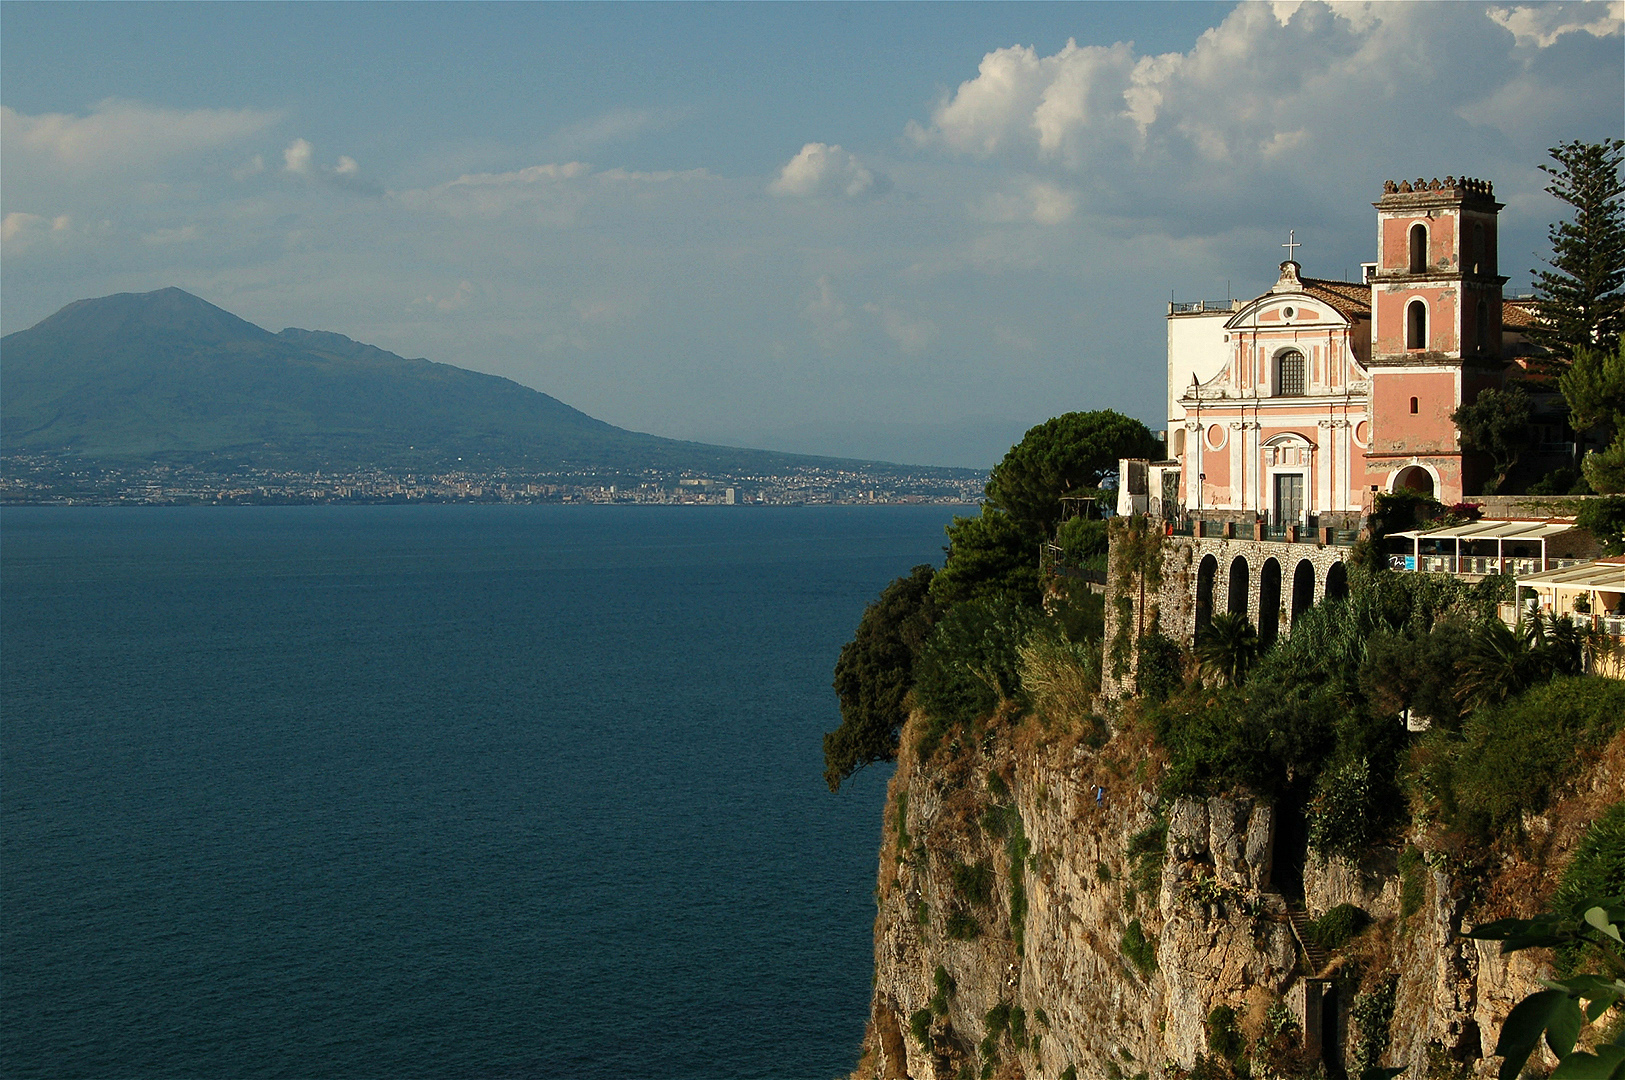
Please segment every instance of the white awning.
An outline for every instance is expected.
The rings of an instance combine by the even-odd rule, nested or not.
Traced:
[[[1536,586],[1557,587],[1585,591],[1625,592],[1625,557],[1588,562],[1564,568],[1539,572],[1518,577],[1519,586]]]
[[[1499,541],[1516,540],[1545,540],[1577,528],[1572,520],[1555,519],[1538,521],[1482,520],[1466,524],[1429,530],[1412,530],[1388,534],[1415,540]]]

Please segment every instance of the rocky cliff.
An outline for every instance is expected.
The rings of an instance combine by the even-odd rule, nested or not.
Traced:
[[[872,1013],[856,1078],[1079,1078],[1224,1077],[1244,1056],[1253,1075],[1338,1077],[1378,1065],[1404,1068],[1406,1078],[1492,1076],[1496,1033],[1512,1004],[1536,989],[1548,958],[1537,951],[1502,957],[1497,946],[1462,939],[1460,929],[1492,914],[1524,913],[1550,890],[1554,872],[1593,814],[1625,787],[1625,743],[1616,738],[1546,818],[1528,821],[1522,853],[1477,861],[1471,876],[1453,869],[1457,858],[1419,836],[1369,854],[1358,865],[1306,856],[1300,824],[1245,796],[1165,802],[1158,797],[1159,751],[1130,708],[1106,728],[1064,730],[1006,712],[921,761],[915,751],[919,715],[905,727],[886,811],[878,885]]]

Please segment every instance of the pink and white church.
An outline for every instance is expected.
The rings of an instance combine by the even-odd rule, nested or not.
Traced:
[[[1168,452],[1179,468],[1165,468],[1150,490],[1174,494],[1185,514],[1213,518],[1261,518],[1273,525],[1354,525],[1376,490],[1414,489],[1454,504],[1484,480],[1484,467],[1464,451],[1450,413],[1484,389],[1502,384],[1510,350],[1532,318],[1528,307],[1503,300],[1497,256],[1498,203],[1488,182],[1448,176],[1444,181],[1387,182],[1377,208],[1377,260],[1363,265],[1359,283],[1304,277],[1290,245],[1275,286],[1253,300],[1170,305],[1168,315]]]

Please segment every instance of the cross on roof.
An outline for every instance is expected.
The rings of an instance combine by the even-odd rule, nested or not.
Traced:
[[[1288,253],[1288,261],[1294,261],[1294,248],[1301,245],[1295,241],[1295,230],[1289,228],[1289,241],[1281,246],[1287,249]]]

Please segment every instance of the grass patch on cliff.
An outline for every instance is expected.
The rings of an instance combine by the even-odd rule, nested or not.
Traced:
[[[946,920],[945,933],[951,940],[970,941],[979,937],[982,932],[981,924],[976,918],[962,907],[956,905],[949,913]]]
[[[1421,909],[1425,899],[1426,880],[1425,865],[1419,849],[1412,845],[1406,847],[1399,857],[1398,866],[1400,873],[1400,914],[1402,919],[1407,919]]]
[[[970,902],[985,906],[991,902],[995,876],[991,863],[984,859],[972,864],[966,864],[955,860],[951,868],[951,877],[955,894]]]
[[[1133,919],[1123,931],[1120,943],[1124,955],[1140,973],[1143,977],[1149,978],[1158,968],[1155,943],[1146,937],[1140,919]]]
[[[1135,890],[1139,893],[1154,897],[1160,889],[1163,866],[1165,861],[1168,824],[1166,816],[1160,814],[1151,824],[1131,835],[1126,845],[1125,854],[1132,868],[1132,878]]]

